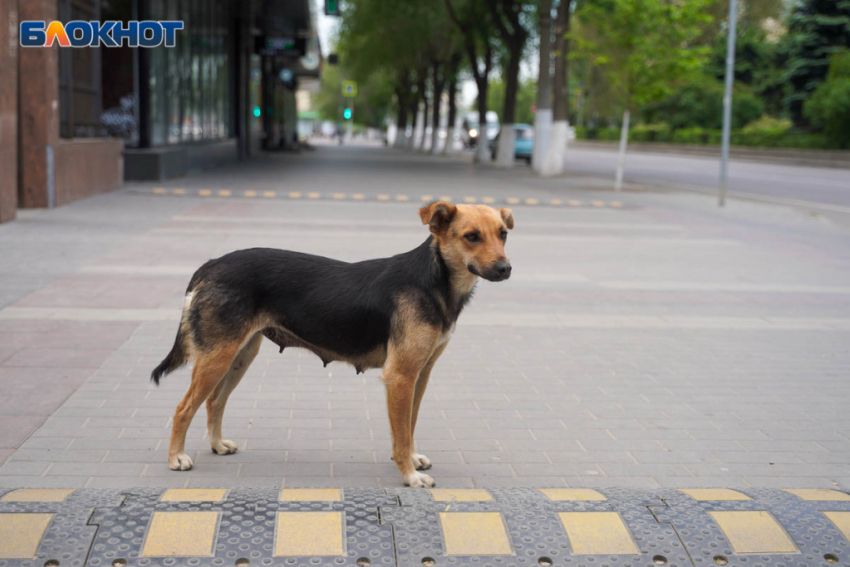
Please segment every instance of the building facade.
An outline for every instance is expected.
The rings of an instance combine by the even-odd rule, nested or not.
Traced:
[[[14,218],[17,208],[58,206],[79,198],[120,187],[124,180],[159,180],[179,176],[195,169],[248,158],[264,150],[290,149],[297,144],[297,116],[294,93],[300,81],[319,78],[321,56],[311,0],[0,0],[0,29],[0,222]],[[58,21],[85,20],[181,20],[184,24],[174,47],[132,48],[125,45],[117,48],[21,48],[17,23],[25,20]]]

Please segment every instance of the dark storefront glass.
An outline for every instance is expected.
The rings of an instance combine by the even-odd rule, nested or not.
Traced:
[[[184,20],[184,29],[177,34],[176,48],[159,47],[152,50],[150,56],[150,118],[151,144],[155,146],[226,138],[232,136],[230,88],[231,68],[228,29],[232,21],[230,0],[150,0],[150,20]]]

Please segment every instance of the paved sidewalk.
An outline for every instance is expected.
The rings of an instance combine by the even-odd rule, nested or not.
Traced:
[[[214,456],[204,436],[204,409],[197,414],[187,442],[196,468],[182,473],[169,471],[165,456],[172,412],[187,386],[188,368],[169,376],[158,389],[148,382],[149,372],[171,348],[187,278],[205,260],[239,248],[270,245],[354,260],[407,251],[428,236],[415,211],[423,195],[513,203],[516,225],[507,247],[515,272],[507,283],[482,282],[430,384],[417,431],[419,449],[432,459],[438,487],[671,487],[850,488],[850,387],[850,254],[847,219],[828,219],[799,210],[736,201],[719,211],[710,197],[634,188],[620,195],[600,190],[608,181],[585,177],[550,180],[535,179],[523,166],[507,172],[487,166],[477,169],[461,159],[439,159],[378,148],[323,147],[301,155],[276,155],[163,184],[140,184],[51,211],[25,211],[17,222],[0,227],[0,458],[0,487],[397,487],[402,483],[390,456],[384,394],[377,370],[358,376],[346,365],[323,366],[309,353],[266,344],[227,407],[224,434],[241,445],[236,455]]]

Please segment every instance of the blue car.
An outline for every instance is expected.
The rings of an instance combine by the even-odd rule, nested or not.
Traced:
[[[524,160],[529,164],[531,163],[534,143],[534,131],[533,126],[526,124],[514,124],[515,136],[515,141],[514,148],[515,158]],[[496,160],[498,153],[499,134],[490,142],[492,160]]]

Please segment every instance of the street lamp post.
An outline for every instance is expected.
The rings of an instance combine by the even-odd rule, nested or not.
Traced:
[[[721,174],[719,194],[719,206],[724,207],[728,186],[728,167],[731,131],[732,105],[734,78],[736,35],[737,21],[737,0],[729,0],[729,10],[726,68],[724,102],[724,107],[722,141]]]

